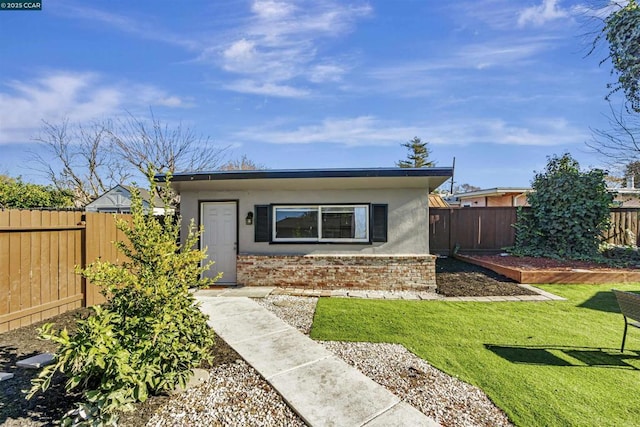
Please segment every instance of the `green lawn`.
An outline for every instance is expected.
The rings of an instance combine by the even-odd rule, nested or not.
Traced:
[[[426,301],[393,301],[321,298],[316,311],[311,336],[319,340],[362,341],[400,343],[437,368],[483,389],[517,426],[640,426],[640,329],[630,328],[624,355],[619,350],[623,328],[623,320],[609,285],[545,285],[540,288],[569,299],[556,302],[507,302],[485,303]],[[624,290],[640,291],[640,284],[614,286]]]

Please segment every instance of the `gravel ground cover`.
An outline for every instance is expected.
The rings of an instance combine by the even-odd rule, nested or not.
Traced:
[[[153,397],[136,407],[136,411],[122,414],[120,425],[137,427],[146,426],[249,426],[256,425],[301,426],[303,422],[283,401],[276,391],[249,366],[222,339],[217,339],[213,350],[214,364],[204,367],[210,370],[210,380],[203,385],[179,395]],[[446,426],[497,426],[510,425],[505,415],[492,404],[480,390],[438,371],[400,345],[388,344],[322,342],[328,349],[409,403]],[[12,372],[17,375],[11,380],[0,383],[0,424],[12,427],[53,425],[67,411],[72,409],[79,396],[64,394],[63,378],[58,377],[51,389],[30,401],[25,400],[23,390],[28,389],[36,371],[15,369],[16,360],[46,351],[55,351],[51,343],[37,339],[37,329],[41,323],[0,334],[0,371]],[[463,288],[462,295],[468,296],[489,295],[514,295],[512,288],[521,289],[517,285],[478,267],[450,259],[438,259],[438,284],[446,296],[461,296],[455,293],[456,286]],[[312,324],[317,298],[275,295],[256,301],[307,335]],[[58,326],[73,329],[76,316],[87,316],[88,310],[73,311],[49,320]]]

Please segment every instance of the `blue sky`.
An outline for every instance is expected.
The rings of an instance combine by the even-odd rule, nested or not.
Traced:
[[[586,167],[601,166],[601,160],[589,153],[584,141],[591,139],[591,128],[607,128],[606,84],[614,80],[609,62],[598,65],[608,52],[603,48],[586,57],[595,24],[584,17],[597,13],[592,0],[488,0],[456,1],[408,0],[312,0],[192,1],[43,0],[43,11],[2,11],[0,20],[0,172],[40,180],[29,167],[28,152],[39,149],[34,142],[43,121],[84,123],[116,117],[127,111],[144,118],[152,107],[155,115],[167,123],[183,123],[221,146],[232,146],[231,157],[245,156],[269,168],[389,167],[407,154],[400,144],[416,136],[431,143],[432,157],[439,166],[450,166],[456,156],[456,181],[483,187],[528,186],[535,170],[543,170],[548,155],[570,152]]]

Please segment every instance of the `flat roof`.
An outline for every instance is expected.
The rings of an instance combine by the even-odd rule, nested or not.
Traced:
[[[173,189],[180,193],[184,191],[221,191],[244,190],[303,190],[310,191],[314,190],[365,189],[398,189],[402,188],[421,189],[430,192],[442,184],[453,175],[453,168],[351,168],[349,169],[323,169],[247,170],[219,171],[180,173],[173,175],[171,180]],[[166,182],[166,175],[158,175],[154,178],[161,183]]]
[[[261,170],[237,170],[225,171],[221,170],[177,173],[172,175],[171,182],[229,180],[258,179],[296,179],[319,178],[358,178],[381,177],[449,177],[453,176],[453,168],[447,167],[432,167],[430,168],[342,168],[320,169],[283,169]],[[159,174],[154,177],[157,182],[166,182],[166,174]]]

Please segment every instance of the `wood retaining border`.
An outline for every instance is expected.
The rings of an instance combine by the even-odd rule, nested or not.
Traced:
[[[456,254],[454,258],[489,269],[497,273],[505,276],[519,283],[534,284],[590,284],[627,283],[640,282],[640,270],[636,271],[631,270],[609,271],[588,270],[584,269],[562,270],[555,270],[551,269],[541,270],[528,270],[505,266],[468,256]]]

